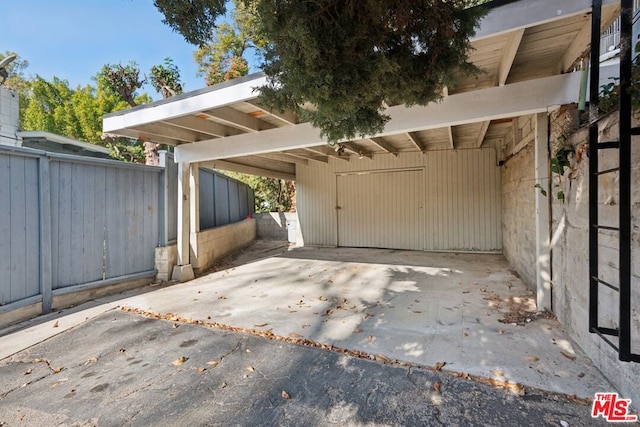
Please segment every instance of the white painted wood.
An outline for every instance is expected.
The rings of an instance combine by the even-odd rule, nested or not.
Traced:
[[[479,149],[482,145],[487,132],[490,124],[492,122],[488,121],[484,121],[482,124],[481,128],[476,139],[475,147]]]
[[[189,265],[190,261],[189,249],[190,243],[190,206],[189,199],[190,191],[189,187],[190,173],[190,164],[181,161],[178,165],[178,210],[177,214],[178,226],[177,241],[178,263],[179,266]]]
[[[454,149],[455,147],[455,143],[453,135],[452,126],[448,126],[446,127],[448,142],[449,148]]]
[[[551,311],[551,276],[550,265],[551,261],[550,246],[550,198],[554,196],[551,190],[549,177],[550,173],[549,145],[548,136],[548,117],[546,113],[538,113],[535,118],[535,182],[541,186],[547,194],[545,197],[539,189],[531,188],[535,191],[536,221],[536,261],[537,307],[539,311],[546,310]]]
[[[414,132],[408,132],[407,135],[412,144],[419,150],[423,152],[427,149],[420,139],[418,135]]]
[[[255,175],[272,178],[290,180],[295,181],[296,179],[295,174],[291,174],[284,172],[250,166],[223,160],[212,160],[214,161],[201,162],[200,167],[224,170]]]
[[[202,119],[194,116],[189,115],[189,116],[180,117],[171,119],[171,121],[162,121],[161,123],[186,129],[195,131],[217,137],[222,137],[244,133],[242,131],[207,120]]]
[[[580,73],[570,73],[513,84],[451,95],[439,103],[421,107],[416,106],[409,108],[403,105],[391,107],[385,111],[391,118],[383,132],[376,136],[382,136],[511,117],[547,111],[549,107],[576,102],[579,93]],[[311,147],[326,142],[308,122],[294,126],[262,131],[259,139],[253,134],[245,134],[212,140],[201,141],[176,147],[175,152],[176,159],[181,162],[193,162],[275,152],[291,149]]]
[[[519,29],[510,34],[509,40],[506,45],[498,73],[498,85],[503,86],[506,82],[514,61],[523,36],[525,31],[524,29]]]
[[[591,13],[592,0],[523,0],[492,9],[479,23],[475,36],[470,39],[474,41],[493,36],[558,20],[577,15]],[[603,9],[615,6],[618,0],[603,0]]]
[[[200,178],[199,165],[196,163],[189,168],[189,180],[190,202],[190,230],[192,233],[196,233],[200,231],[200,205],[199,201],[200,189],[199,176]]]
[[[204,112],[213,119],[212,120],[222,124],[230,126],[249,132],[256,132],[262,130],[275,128],[276,126],[258,119],[247,114],[241,112],[230,107],[220,107],[222,108],[208,110]]]
[[[264,85],[268,82],[263,74],[255,78],[239,83],[232,83],[216,90],[213,86],[210,90],[195,94],[186,94],[178,99],[168,102],[160,102],[154,105],[144,106],[122,113],[109,114],[103,118],[103,131],[108,133],[123,129],[170,118],[184,116],[210,109],[229,105],[233,103],[254,99],[258,95],[253,89]]]
[[[297,157],[292,155],[286,154],[263,154],[258,156],[268,159],[277,160],[307,166],[310,160]]]
[[[372,138],[367,138],[367,141],[369,141],[380,148],[381,149],[397,157],[398,151],[395,147],[383,138],[379,137],[374,137]]]

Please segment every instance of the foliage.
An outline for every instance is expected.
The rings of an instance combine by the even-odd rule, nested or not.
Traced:
[[[104,65],[96,77],[99,88],[117,95],[129,105],[133,107],[138,105],[136,101],[137,91],[142,87],[146,80],[144,76],[140,79],[140,70],[136,62],[131,61],[128,65],[116,64],[108,64]]]
[[[196,45],[203,45],[210,40],[211,34],[211,29],[215,27],[215,20],[226,12],[226,0],[184,0],[180,1],[172,0],[154,0],[154,4],[165,17],[163,23],[167,24],[175,31],[181,33],[187,42]]]
[[[172,60],[173,59],[166,57],[163,64],[161,64],[152,66],[150,70],[150,82],[156,91],[166,98],[180,94],[183,92],[183,87],[180,81],[180,74],[179,70]]]
[[[320,2],[279,2],[260,0],[257,5],[266,38],[273,42],[268,45],[264,69],[270,81],[262,90],[263,100],[269,105],[280,110],[292,109],[321,130],[322,134],[331,142],[380,133],[389,119],[384,110],[386,104],[423,105],[441,99],[444,86],[453,86],[455,73],[472,73],[480,71],[467,60],[467,52],[470,48],[469,39],[480,16],[478,9],[467,9],[464,0],[405,0],[397,2],[328,0]],[[314,108],[303,108],[310,104]]]
[[[601,86],[599,96],[598,108],[601,114],[606,114],[618,108],[620,88],[620,79],[617,77],[610,77],[610,82]],[[632,72],[630,85],[628,90],[631,97],[631,106],[633,111],[640,111],[640,41],[635,46],[635,53],[637,54],[632,61]]]
[[[262,177],[233,172],[221,171],[221,172],[250,186],[254,190],[255,204],[255,212],[289,212],[293,207],[293,202],[295,194],[295,187],[292,181]]]
[[[456,75],[480,72],[466,60],[470,47],[469,38],[483,13],[481,9],[468,7],[478,1],[456,0],[401,0],[393,2],[383,2],[376,0],[320,0],[312,2],[303,1],[243,0],[247,8],[255,8],[255,22],[258,26],[257,34],[267,40],[264,69],[269,79],[262,91],[263,102],[278,110],[291,109],[320,129],[330,142],[376,133],[382,130],[389,117],[384,114],[384,106],[399,103],[424,105],[440,99],[443,88],[454,84]],[[216,11],[220,16],[224,10],[219,0],[186,2],[193,7],[183,12],[177,5],[169,10],[158,7],[169,24],[191,42],[201,44],[207,32],[212,32]],[[215,70],[214,77],[221,74]]]
[[[258,53],[264,48],[266,44],[264,39],[258,31],[257,18],[254,7],[239,0],[233,0],[234,7],[231,13],[230,21],[219,24],[216,28],[211,42],[205,45],[200,46],[194,54],[194,58],[199,67],[199,75],[204,76],[207,86],[247,75],[249,71],[249,66],[245,56],[248,50],[252,49]]]

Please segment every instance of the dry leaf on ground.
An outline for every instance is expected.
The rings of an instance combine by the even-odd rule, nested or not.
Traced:
[[[53,324],[53,328],[57,328],[59,325],[58,321],[57,321]]]
[[[362,333],[363,331],[363,329],[362,329],[358,327],[354,329],[354,333]]]
[[[246,369],[247,370],[251,372],[255,371],[255,369],[251,366],[247,366]]]
[[[290,338],[297,339],[302,339],[303,337],[303,336],[297,333],[293,332],[292,331],[289,335]]]
[[[289,399],[291,398],[290,394],[286,391],[283,390],[281,394],[281,396],[285,399]]]
[[[208,365],[214,366],[218,364],[219,362],[220,361],[212,360],[206,363]]]
[[[446,364],[446,362],[437,362],[434,367],[434,368],[436,371],[440,371]]]
[[[441,393],[441,387],[439,382],[436,382],[434,385],[434,389],[439,393]]]
[[[178,366],[183,364],[189,359],[184,356],[180,356],[180,357],[173,361],[172,364],[176,366]]]
[[[539,360],[539,358],[535,356],[525,356],[525,359],[531,362],[535,362]]]
[[[577,360],[576,359],[576,356],[570,354],[563,351],[561,351],[561,353],[564,357],[573,361]]]

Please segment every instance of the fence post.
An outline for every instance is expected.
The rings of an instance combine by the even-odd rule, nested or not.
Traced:
[[[43,314],[51,312],[52,304],[52,260],[51,217],[51,193],[50,170],[49,158],[45,156],[38,157],[39,177],[39,201],[40,249],[39,264],[40,290],[42,297],[42,308]]]
[[[168,214],[169,205],[168,201],[169,183],[167,167],[167,159],[168,153],[164,149],[159,152],[159,166],[163,168],[163,170],[160,175],[159,196],[158,204],[159,222],[158,220],[159,228],[159,242],[158,246],[162,247],[168,245],[168,233],[169,235]]]

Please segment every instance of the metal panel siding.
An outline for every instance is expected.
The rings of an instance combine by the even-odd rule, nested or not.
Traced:
[[[206,170],[200,169],[199,174],[199,195],[200,217],[200,229],[203,230],[215,227],[215,214],[214,191],[213,189],[214,185],[214,174]]]
[[[232,180],[228,180],[229,192],[229,209],[230,223],[238,222],[240,220],[239,201],[239,194],[238,183]]]
[[[389,192],[392,187],[395,192],[386,203],[381,201],[373,209],[371,200],[363,200],[362,194],[372,194],[373,187],[354,187],[352,197],[357,198],[353,202],[360,211],[359,227],[366,228],[368,234],[377,234],[375,238],[363,235],[361,242],[374,241],[376,246],[414,249],[418,246],[409,239],[403,245],[399,236],[406,232],[396,225],[397,221],[389,220],[389,211],[393,210],[392,218],[402,218],[408,214],[400,212],[416,200],[424,200],[423,225],[413,225],[424,241],[424,249],[436,251],[501,251],[500,176],[494,149],[481,149],[430,151],[425,155],[414,153],[400,153],[397,158],[390,155],[375,155],[374,160],[362,159],[352,159],[349,163],[331,160],[328,165],[313,163],[297,169],[297,196],[299,223],[305,245],[338,245],[336,201],[337,175],[350,172],[393,171],[397,172],[409,169],[424,169],[424,179],[406,179],[411,176],[400,173],[384,175],[388,180],[370,184],[380,186],[379,193]],[[392,206],[400,200],[406,200],[402,206]],[[387,218],[388,224],[381,226],[381,218]]]
[[[338,245],[356,247],[379,247],[420,250],[424,249],[424,175],[422,170],[408,170],[337,175],[338,225]],[[365,211],[368,215],[361,215]]]
[[[220,225],[229,224],[229,211],[228,206],[229,202],[228,187],[228,181],[220,175],[214,175],[214,190],[215,198],[214,196],[215,210],[215,224]]]

